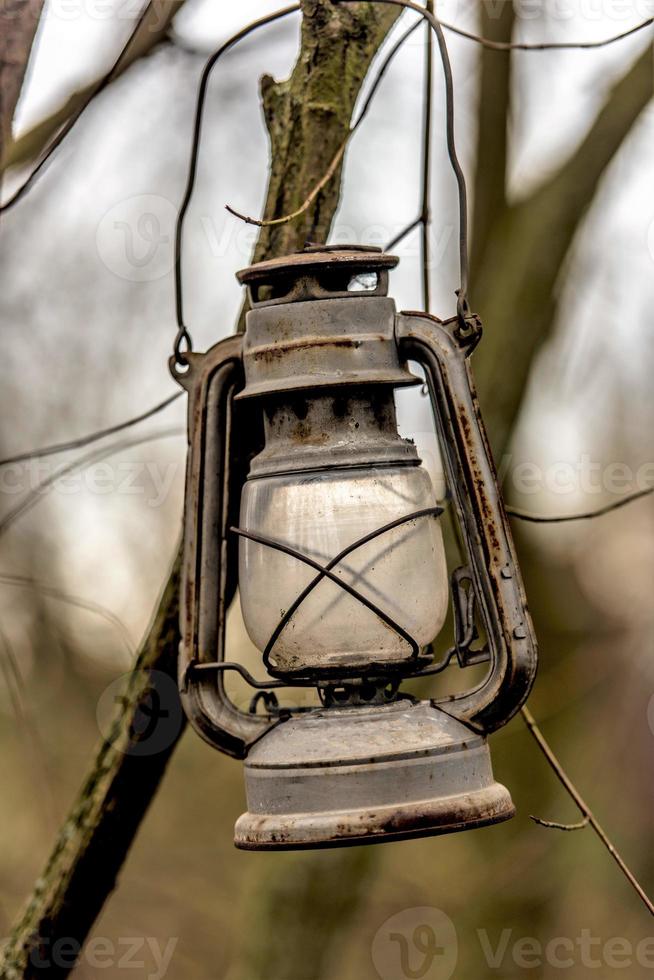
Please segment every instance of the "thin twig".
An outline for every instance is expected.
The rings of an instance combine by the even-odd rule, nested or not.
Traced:
[[[0,657],[1,666],[16,721],[22,732],[27,755],[31,757],[34,767],[38,774],[34,784],[42,791],[42,815],[46,832],[50,834],[56,825],[55,818],[54,793],[44,746],[30,709],[27,690],[22,676],[14,648],[7,634],[0,627],[0,639],[5,655]]]
[[[513,507],[506,507],[506,513],[511,517],[531,523],[560,523],[597,518],[627,505],[637,500],[650,495],[654,492],[654,485],[624,496],[619,499],[596,510],[570,515],[545,516],[533,514]]]
[[[384,251],[389,252],[414,230],[418,226],[422,224],[422,215],[418,215],[418,217],[401,229],[384,247]]]
[[[50,158],[69,134],[90,104],[111,82],[139,32],[158,0],[149,0],[140,15],[133,30],[118,56],[107,73],[92,87],[87,98],[79,108],[66,122],[48,146],[41,159],[36,165],[25,181],[4,204],[0,205],[0,214],[9,210],[20,201],[34,183]]]
[[[533,737],[541,750],[551,768],[572,799],[613,858],[650,913],[654,916],[654,904],[628,867],[587,804],[568,776],[543,735],[529,709],[525,706],[521,710],[521,714],[530,733]]]
[[[94,431],[78,438],[65,442],[54,444],[38,449],[25,451],[16,455],[0,459],[0,466],[18,463],[32,459],[63,453],[75,449],[82,448],[94,442],[115,434],[149,419],[166,408],[172,403],[183,395],[183,391],[179,391],[137,416],[104,429]]]
[[[589,825],[590,819],[587,815],[581,821],[574,823],[561,823],[540,818],[534,815],[530,815],[530,819],[539,825],[549,829],[555,829],[567,832],[572,832],[586,828]]]
[[[181,435],[186,431],[182,428],[176,427],[129,440],[122,440],[109,446],[89,453],[68,464],[60,467],[34,487],[18,504],[0,519],[0,536],[5,533],[16,520],[35,505],[58,480],[88,466],[101,461],[118,453],[151,441]]]
[[[475,42],[488,49],[500,51],[520,50],[525,51],[537,51],[579,49],[594,49],[604,47],[626,38],[654,24],[654,17],[650,17],[633,27],[616,35],[597,41],[565,42],[537,42],[533,43],[519,42],[503,42],[495,41],[465,30],[445,21],[438,19],[439,26],[461,37]],[[393,3],[418,12],[433,23],[437,18],[413,0],[370,0],[370,2],[380,2]],[[336,3],[343,2],[358,2],[358,0],[332,0]]]
[[[225,209],[235,217],[248,224],[264,227],[274,226],[288,223],[306,212],[322,189],[327,185],[336,172],[351,139],[363,121],[370,107],[381,82],[395,56],[409,36],[420,26],[421,21],[417,20],[408,30],[404,32],[393,46],[386,57],[371,87],[370,91],[356,120],[352,125],[325,172],[320,179],[314,186],[307,197],[299,207],[292,212],[276,218],[268,219],[257,219],[240,212],[227,203]]]
[[[518,50],[527,51],[573,50],[595,49],[605,47],[635,34],[640,31],[654,24],[654,17],[650,17],[633,27],[619,34],[597,41],[567,42],[538,42],[532,43],[495,41],[472,33],[448,23],[442,22],[443,27],[456,35],[478,43],[488,49],[500,51]]]
[[[31,589],[40,594],[86,611],[94,613],[113,626],[119,633],[130,658],[130,662],[135,657],[135,652],[128,629],[124,623],[113,611],[97,602],[67,592],[57,587],[46,584],[27,576],[16,575],[0,572],[0,584]]]
[[[431,309],[430,288],[430,230],[431,216],[430,199],[431,165],[432,97],[433,79],[433,41],[431,27],[427,21],[426,25],[427,40],[425,58],[425,82],[422,163],[423,171],[421,213],[420,217],[421,231],[421,249],[424,309],[429,314]],[[427,0],[426,10],[433,14],[434,10],[433,0]]]
[[[314,186],[309,195],[297,209],[290,213],[275,219],[259,219],[243,214],[227,203],[225,208],[230,214],[246,223],[260,227],[269,227],[288,223],[306,212],[318,194],[332,178],[342,159],[349,140],[355,129],[351,129],[347,136],[338,149],[325,173],[318,183]]]

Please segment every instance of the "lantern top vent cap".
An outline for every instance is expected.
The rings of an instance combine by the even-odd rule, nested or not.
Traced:
[[[385,296],[388,290],[388,271],[398,264],[399,259],[373,246],[345,245],[309,245],[299,252],[257,263],[236,273],[238,280],[249,288],[252,305],[257,306],[358,295]]]
[[[274,278],[291,276],[311,270],[347,266],[356,271],[363,269],[372,271],[395,268],[400,260],[397,256],[384,253],[379,247],[363,245],[310,245],[298,252],[264,261],[252,265],[235,273],[241,285],[261,281],[269,282]]]

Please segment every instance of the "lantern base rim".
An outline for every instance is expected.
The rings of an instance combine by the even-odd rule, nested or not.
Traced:
[[[400,806],[395,805],[325,814],[262,815],[246,812],[236,822],[234,843],[237,849],[254,851],[320,849],[348,846],[358,846],[440,835],[481,828],[509,820],[515,815],[515,807],[508,791],[502,784],[496,783],[481,790],[459,796],[418,802]]]
[[[442,834],[479,827],[509,819],[515,813],[509,791],[494,779],[487,739],[431,703],[400,699],[392,704],[343,708],[331,707],[295,717],[272,729],[253,748],[244,766],[248,811],[236,821],[235,843],[238,848],[255,850],[315,848],[371,843]]]

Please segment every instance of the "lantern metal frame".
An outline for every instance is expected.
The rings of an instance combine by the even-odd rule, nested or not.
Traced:
[[[244,386],[244,337],[240,333],[217,343],[204,354],[187,353],[184,371],[173,359],[170,371],[189,395],[188,443],[181,612],[182,636],[179,665],[180,688],[185,711],[193,727],[206,741],[235,758],[245,759],[254,745],[273,729],[307,708],[278,708],[275,689],[330,681],[325,674],[256,681],[245,668],[226,659],[226,615],[237,581],[238,507],[249,461],[257,450],[256,424],[247,403],[236,398]],[[473,690],[429,702],[483,737],[507,723],[525,702],[534,681],[537,661],[536,644],[509,524],[502,501],[496,471],[478,405],[469,357],[480,336],[478,328],[462,334],[457,318],[445,321],[416,311],[395,314],[394,341],[401,362],[416,361],[425,373],[449,488],[466,552],[467,565],[455,572],[455,579],[468,579],[487,638],[487,650],[474,654],[465,639],[465,615],[455,604],[456,645],[439,665],[420,657],[398,670],[388,666],[371,671],[369,679],[397,685],[401,679],[438,673],[457,655],[462,666],[488,659],[491,666],[485,679]],[[236,670],[257,692],[248,712],[241,710],[225,692],[224,673]],[[387,272],[383,270],[376,296],[385,291]],[[319,307],[328,315],[329,298],[323,298]],[[266,711],[261,715],[255,711],[262,700]],[[468,634],[473,621],[468,609]],[[245,413],[236,426],[237,413]]]

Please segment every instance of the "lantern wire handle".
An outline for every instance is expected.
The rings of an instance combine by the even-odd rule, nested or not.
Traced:
[[[414,10],[427,20],[429,25],[436,35],[444,75],[446,108],[446,140],[449,159],[458,186],[459,232],[459,272],[460,284],[456,294],[457,300],[458,335],[462,340],[479,331],[478,319],[470,317],[470,311],[467,298],[469,274],[468,241],[468,197],[465,176],[457,154],[455,134],[454,87],[451,63],[442,24],[430,8],[430,3],[424,8],[408,0],[372,0],[372,2],[388,3]],[[425,223],[425,201],[421,214],[411,227]],[[430,129],[428,115],[425,128],[426,134]],[[390,245],[396,244],[401,238],[397,236]],[[345,4],[354,0],[335,0]]]
[[[195,186],[202,130],[203,115],[208,85],[212,71],[220,57],[242,40],[259,28],[265,26],[301,9],[300,3],[295,3],[252,22],[229,38],[209,59],[204,66],[197,95],[189,168],[184,196],[176,221],[174,270],[176,318],[178,329],[174,344],[174,357],[177,364],[186,365],[188,353],[192,352],[192,339],[184,322],[181,262],[183,229],[186,216]]]
[[[431,220],[431,142],[433,111],[433,39],[430,25],[426,21],[426,45],[424,75],[423,138],[422,155],[422,192],[420,222],[421,230],[421,249],[424,311],[431,313],[430,268],[431,264],[430,234]],[[427,0],[426,9],[433,13],[434,9],[434,0]]]

